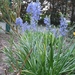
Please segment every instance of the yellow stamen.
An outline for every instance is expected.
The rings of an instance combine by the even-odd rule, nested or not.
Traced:
[[[75,36],[75,32],[73,32],[74,37]]]

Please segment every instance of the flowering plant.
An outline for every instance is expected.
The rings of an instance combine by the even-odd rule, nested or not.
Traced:
[[[44,23],[46,24],[47,30],[48,30],[54,34],[56,36],[66,36],[67,32],[68,32],[67,28],[68,24],[66,18],[62,16],[60,18],[60,24],[59,28],[54,27],[51,25],[51,21],[49,17],[47,15],[44,19]]]
[[[41,7],[40,2],[34,2],[32,1],[29,5],[28,3],[27,11],[26,9],[27,13],[29,13],[36,21],[40,19],[39,15],[41,14]]]
[[[28,4],[27,8],[26,12],[27,10],[27,14],[29,14],[30,18],[29,16],[30,21],[30,25],[28,22],[27,24],[27,20],[24,24],[23,21],[20,17],[16,18],[16,25],[20,25],[22,28],[22,30],[23,32],[30,29],[36,30],[37,25],[38,21],[40,18],[41,10],[40,3],[38,2],[33,2],[32,0],[32,2]],[[26,25],[25,26],[25,24],[26,24]],[[24,30],[24,28],[25,28],[25,29]],[[26,28],[27,28],[27,29],[26,30]]]

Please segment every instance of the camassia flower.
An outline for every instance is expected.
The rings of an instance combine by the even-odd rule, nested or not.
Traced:
[[[22,26],[23,22],[23,21],[19,16],[17,19],[16,17],[16,22],[15,22],[18,27],[18,25]]]
[[[22,32],[24,32],[28,30],[30,30],[30,26],[27,21],[26,22],[22,24]]]
[[[28,4],[27,9],[28,10],[26,10],[28,14],[30,14],[33,18],[34,16],[34,19],[38,21],[40,18],[41,11],[41,7],[40,2],[33,2],[32,0],[32,2]]]
[[[40,20],[41,8],[40,2],[33,2],[32,0],[32,2],[28,4],[27,9],[28,10],[26,10],[29,15],[30,13],[30,18],[31,18],[30,22],[31,22],[29,26],[28,22],[23,23],[23,21],[20,17],[16,18],[16,23],[15,21],[16,25],[20,25],[22,29],[22,33],[23,32],[27,30],[31,30],[29,29],[36,30],[37,28],[36,29],[39,18]]]
[[[44,18],[44,22],[46,25],[50,25],[50,21],[48,17],[47,16]]]
[[[67,28],[68,24],[66,20],[66,18],[62,17],[61,18],[60,23],[60,27],[59,31],[62,36],[65,36],[67,32]]]
[[[44,19],[44,23],[46,24],[47,29],[50,29],[51,27],[50,19],[47,15]]]
[[[37,21],[33,18],[35,17],[31,17],[31,29],[35,31],[37,30]]]

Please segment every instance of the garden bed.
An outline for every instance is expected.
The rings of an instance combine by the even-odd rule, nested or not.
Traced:
[[[10,34],[0,33],[0,75],[5,75],[5,71],[7,68],[7,71],[9,67],[8,66],[5,62],[5,61],[7,58],[3,52],[2,51],[4,47],[5,46],[9,46],[8,41],[11,37]],[[16,41],[17,41],[17,38],[13,39]]]

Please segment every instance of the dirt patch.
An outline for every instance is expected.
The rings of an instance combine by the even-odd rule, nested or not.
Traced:
[[[7,60],[7,58],[3,52],[2,51],[4,47],[4,46],[8,46],[8,40],[12,39],[11,38],[11,35],[10,34],[0,33],[0,75],[5,75],[6,70],[5,72],[5,70],[9,68],[8,67],[6,63],[3,61]],[[17,38],[13,39],[16,41],[17,41]]]

